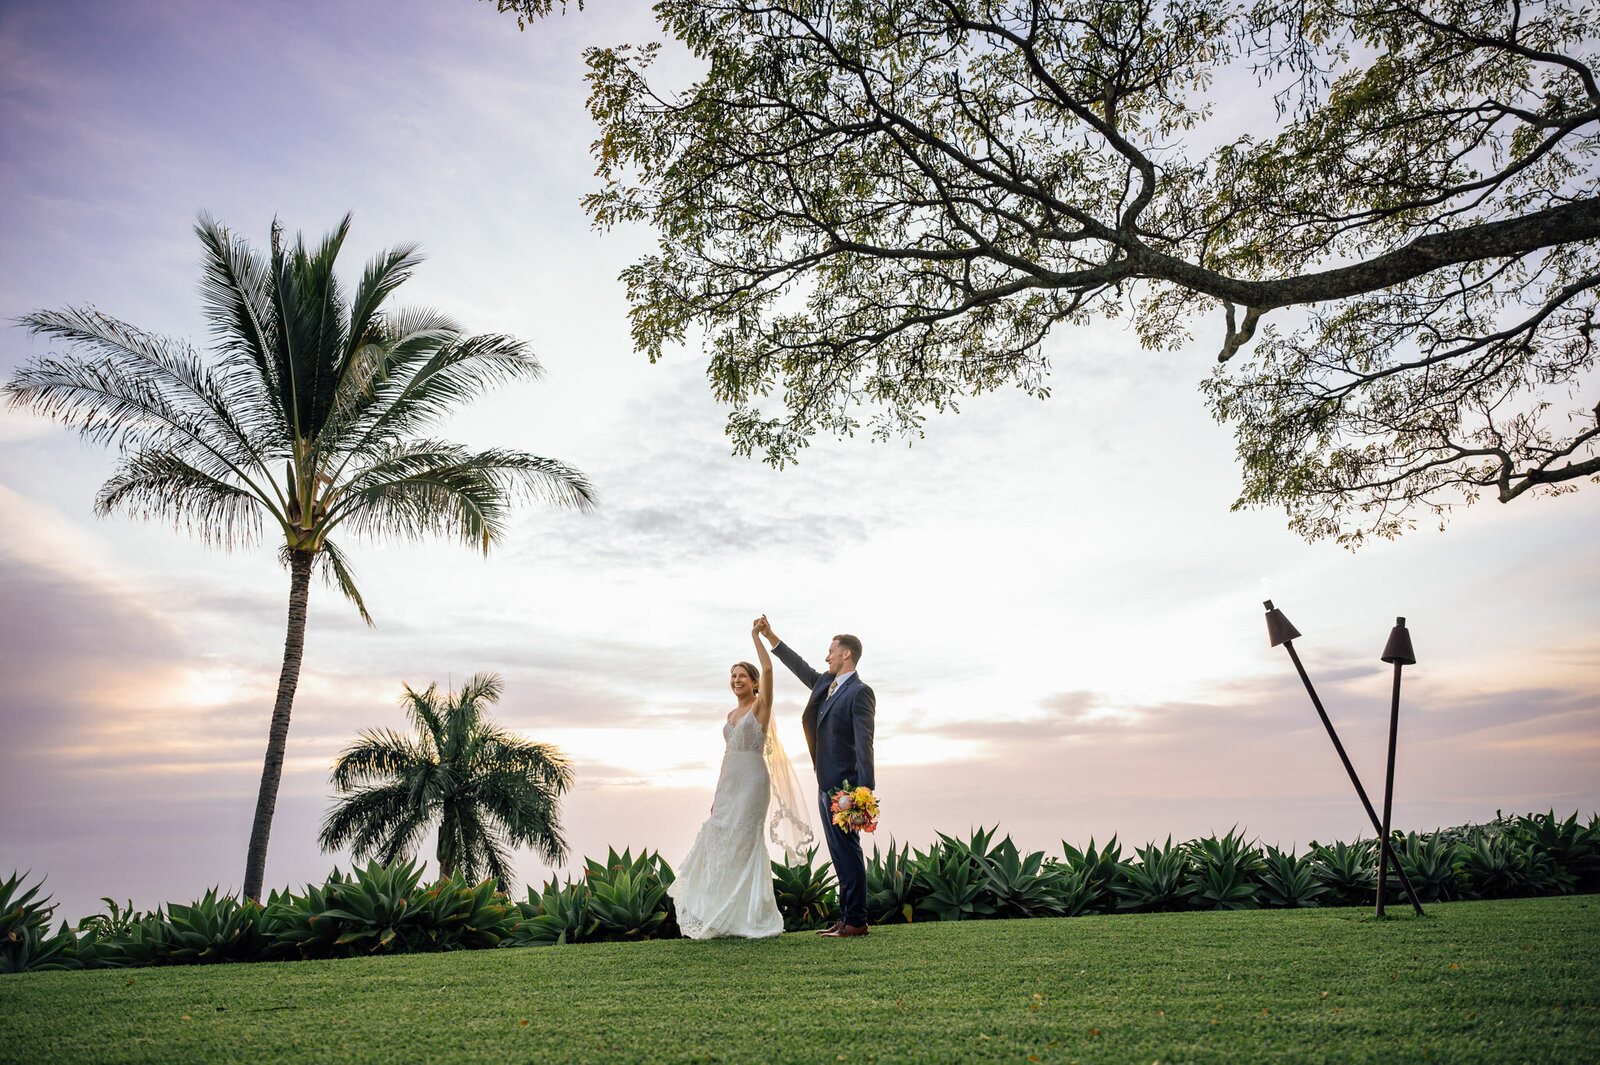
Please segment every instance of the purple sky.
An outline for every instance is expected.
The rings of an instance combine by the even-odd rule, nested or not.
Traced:
[[[1212,322],[1180,353],[1146,353],[1115,323],[1052,336],[1053,399],[991,396],[932,422],[914,448],[822,440],[782,474],[731,455],[693,348],[654,367],[630,350],[618,271],[650,246],[646,232],[595,234],[577,204],[591,184],[581,47],[647,38],[648,7],[612,4],[516,30],[515,21],[471,0],[379,4],[45,3],[0,9],[0,316],[87,302],[146,328],[202,342],[193,218],[203,208],[264,245],[273,215],[315,237],[353,209],[347,273],[379,247],[417,238],[430,257],[396,302],[445,308],[472,328],[527,337],[548,364],[549,378],[469,407],[443,431],[475,445],[502,444],[573,461],[598,483],[604,506],[591,517],[528,508],[488,561],[451,544],[351,546],[377,628],[368,630],[330,589],[314,586],[305,664],[268,866],[269,885],[298,884],[348,862],[315,846],[332,757],[362,728],[401,727],[400,689],[497,670],[507,681],[497,720],[567,750],[579,776],[564,816],[575,865],[610,844],[657,847],[675,861],[693,838],[715,782],[728,663],[749,656],[748,619],[761,612],[817,665],[832,632],[856,631],[866,644],[861,674],[877,688],[884,832],[917,844],[982,822],[1042,849],[1118,833],[1128,845],[1242,827],[1282,845],[1361,834],[1364,819],[1282,653],[1267,648],[1259,601],[1270,593],[1306,635],[1298,644],[1371,788],[1380,786],[1389,676],[1377,657],[1396,614],[1409,616],[1420,662],[1407,673],[1396,822],[1420,830],[1514,811],[1600,809],[1599,490],[1460,511],[1444,534],[1428,528],[1357,554],[1295,540],[1279,515],[1229,513],[1239,480],[1227,430],[1208,421],[1197,388],[1217,346]],[[31,416],[0,412],[0,727],[0,875],[32,869],[75,919],[108,895],[145,907],[239,884],[281,647],[287,579],[270,549],[223,555],[169,529],[89,513],[112,457]],[[803,760],[799,684],[781,676],[777,700],[789,748]],[[0,332],[0,370],[41,351],[15,328]],[[522,879],[547,872],[524,853]]]

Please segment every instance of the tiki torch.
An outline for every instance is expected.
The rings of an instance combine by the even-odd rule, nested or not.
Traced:
[[[1387,844],[1390,840],[1390,834],[1402,668],[1416,661],[1404,617],[1397,617],[1381,657],[1382,661],[1393,664],[1393,680],[1382,829],[1382,837]],[[1377,889],[1376,914],[1380,918],[1384,917],[1386,876],[1390,847],[1386,845],[1380,853],[1379,878]]]
[[[1293,640],[1302,635],[1270,600],[1265,600],[1266,618],[1271,646],[1284,645],[1320,719],[1324,726],[1380,841],[1380,879],[1378,888],[1381,907],[1385,857],[1392,857],[1386,822],[1381,822],[1294,647]],[[1425,914],[1405,872],[1396,859],[1393,866],[1418,916]],[[1396,663],[1396,698],[1397,707],[1399,667],[1401,663]],[[1409,652],[1409,638],[1405,641]]]

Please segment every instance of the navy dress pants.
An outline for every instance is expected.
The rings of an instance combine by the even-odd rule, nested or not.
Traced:
[[[830,858],[838,880],[841,915],[845,924],[852,926],[867,926],[867,913],[866,874],[860,833],[841,830],[832,821],[829,795],[824,791],[819,791],[819,806],[822,816]]]

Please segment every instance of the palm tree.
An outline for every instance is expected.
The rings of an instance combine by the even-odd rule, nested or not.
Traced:
[[[459,869],[469,881],[491,875],[505,885],[510,879],[507,845],[532,845],[547,863],[563,862],[567,848],[558,823],[558,802],[573,783],[570,765],[553,746],[520,740],[483,716],[484,704],[498,702],[503,686],[497,674],[477,674],[457,692],[441,697],[436,684],[419,693],[406,686],[402,702],[418,731],[412,736],[366,730],[340,755],[330,779],[344,795],[324,818],[318,842],[329,852],[350,842],[356,860],[376,859],[386,864],[414,855],[419,838],[436,820],[439,826],[436,858],[441,876],[448,877]]]
[[[500,448],[475,452],[420,432],[458,404],[505,380],[538,378],[542,367],[521,341],[502,335],[466,335],[454,321],[432,310],[386,309],[387,299],[421,261],[416,245],[404,245],[375,255],[347,299],[333,265],[350,226],[350,215],[312,251],[301,237],[287,252],[275,220],[269,258],[202,213],[195,228],[204,248],[202,302],[214,345],[209,359],[182,341],[157,336],[87,307],[35,312],[19,320],[31,333],[63,344],[72,355],[36,357],[18,369],[2,391],[13,408],[29,408],[119,452],[118,467],[96,496],[96,511],[162,519],[225,548],[253,543],[269,528],[290,574],[287,636],[246,864],[244,895],[258,900],[303,648],[309,585],[314,570],[333,581],[371,625],[346,557],[332,534],[416,539],[433,532],[455,537],[484,552],[503,536],[509,505],[520,493],[583,509],[593,504],[592,487],[578,470],[558,461]]]

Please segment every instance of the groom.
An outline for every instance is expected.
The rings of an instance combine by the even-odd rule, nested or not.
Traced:
[[[826,656],[827,673],[818,673],[775,635],[764,614],[755,624],[775,655],[812,691],[801,720],[818,780],[818,798],[832,862],[838,878],[842,919],[819,933],[832,938],[867,935],[866,880],[860,833],[842,831],[832,823],[829,796],[848,780],[853,787],[875,788],[873,748],[875,694],[855,673],[863,648],[858,638],[844,633],[833,638]]]

